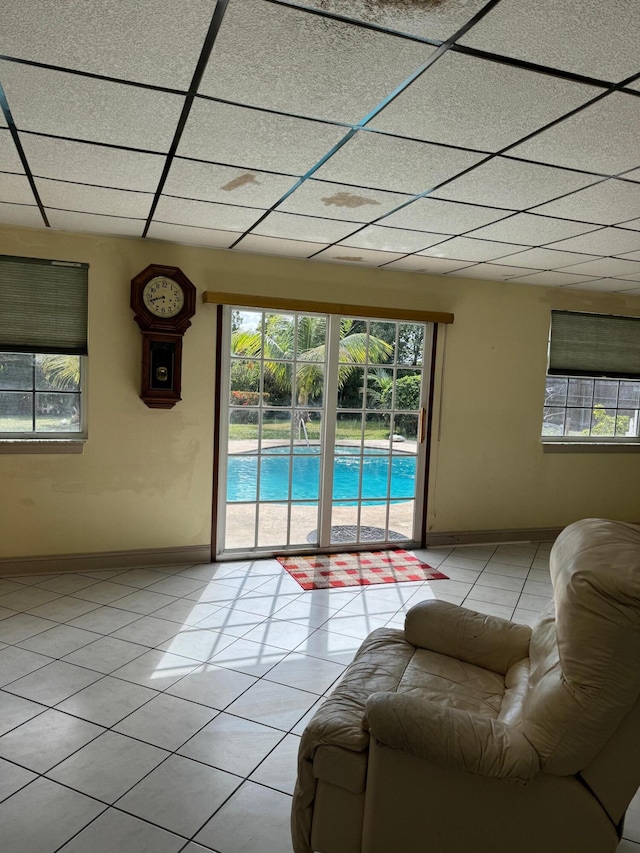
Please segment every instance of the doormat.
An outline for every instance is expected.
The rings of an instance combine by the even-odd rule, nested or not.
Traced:
[[[402,549],[393,550],[350,552],[303,556],[282,556],[277,558],[280,563],[304,590],[345,587],[349,586],[443,579],[447,579],[447,576],[420,560],[410,552]]]

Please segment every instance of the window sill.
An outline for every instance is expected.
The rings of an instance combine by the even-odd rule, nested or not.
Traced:
[[[542,441],[543,453],[636,453],[640,452],[640,442],[580,442]]]
[[[58,439],[54,440],[42,439],[25,439],[21,440],[11,439],[0,439],[0,454],[82,454],[87,439]]]

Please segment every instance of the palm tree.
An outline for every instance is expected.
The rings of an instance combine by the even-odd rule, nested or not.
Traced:
[[[322,317],[305,316],[298,318],[297,325],[287,316],[273,315],[268,317],[263,330],[238,329],[232,332],[232,354],[252,358],[263,357],[265,369],[280,388],[287,389],[291,386],[292,381],[288,368],[295,353],[295,382],[297,407],[308,407],[322,392],[326,351],[326,320]],[[343,318],[341,322],[338,361],[338,390],[342,388],[349,377],[357,368],[368,360],[379,364],[389,360],[393,352],[393,346],[377,337],[353,330],[354,320]]]
[[[61,354],[57,355],[42,355],[39,365],[45,380],[54,388],[61,390],[73,390],[78,387],[80,380],[80,359],[78,356]]]

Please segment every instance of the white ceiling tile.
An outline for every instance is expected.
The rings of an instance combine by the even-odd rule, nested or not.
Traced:
[[[638,127],[640,123],[640,97],[614,92],[591,106],[584,109],[562,122],[510,150],[511,155],[551,164],[611,175],[637,167],[640,160],[638,148]]]
[[[507,266],[498,264],[485,263],[481,263],[464,269],[464,271],[459,274],[468,277],[495,280],[502,280],[535,272],[533,268]]]
[[[138,191],[155,192],[165,163],[165,157],[161,155],[125,151],[120,149],[23,133],[21,140],[31,171],[35,176]]]
[[[620,177],[622,177],[627,180],[632,180],[636,182],[640,182],[640,168],[638,169],[633,169],[626,172]]]
[[[452,235],[459,234],[501,218],[512,212],[470,204],[461,204],[438,200],[430,197],[418,199],[401,210],[385,218],[380,224]]]
[[[625,229],[640,230],[640,218],[636,218],[636,219],[624,221],[622,224]]]
[[[360,187],[369,186],[415,194],[425,191],[480,161],[484,155],[405,139],[392,138],[371,132],[361,131],[336,152],[314,175],[319,178],[356,185]]]
[[[26,175],[0,172],[0,201],[8,203],[30,205],[34,204],[35,200],[32,190]]]
[[[602,292],[630,292],[632,293],[636,291],[632,283],[612,278],[605,278],[574,285],[566,285],[567,289],[574,290],[578,290]]]
[[[130,219],[113,216],[57,210],[47,210],[47,214],[51,227],[55,230],[61,230],[121,236],[141,237],[145,226],[145,220]]]
[[[175,158],[172,163],[164,189],[165,194],[200,200],[243,205],[266,209],[276,203],[295,183],[296,178],[290,176],[224,166]]]
[[[411,198],[408,194],[386,192],[379,190],[366,189],[323,181],[307,180],[279,207],[280,211],[355,221],[368,222],[378,218]]]
[[[593,255],[565,252],[548,248],[534,248],[511,256],[502,260],[502,264],[523,266],[524,265],[533,267],[544,270],[554,270],[568,266],[576,263],[597,260],[597,257]]]
[[[42,216],[38,207],[34,205],[19,205],[0,202],[0,223],[22,226],[33,227],[45,227]]]
[[[366,249],[352,248],[342,245],[337,245],[329,247],[313,258],[313,260],[347,264],[366,267],[381,266],[399,259],[402,255],[397,253],[378,251]]]
[[[435,274],[441,274],[469,266],[468,263],[437,258],[430,258],[419,255],[411,255],[392,262],[385,268],[414,272],[425,272]]]
[[[227,231],[243,232],[249,228],[263,215],[264,211],[259,209],[199,201],[180,199],[166,196],[162,196],[159,201],[154,214],[154,221]]]
[[[551,243],[551,248],[567,251],[582,252],[587,254],[616,255],[640,250],[640,233],[619,228],[602,228],[596,231]]]
[[[37,178],[36,183],[44,207],[132,218],[144,219],[148,216],[153,198],[152,193],[133,192]]]
[[[344,136],[346,129],[333,125],[269,113],[195,98],[178,150],[179,155],[246,168],[287,173],[299,176],[304,174]]]
[[[640,251],[633,251],[635,252],[621,253],[618,255],[621,257],[629,260],[640,261]]]
[[[18,129],[155,151],[167,151],[171,143],[184,101],[182,96],[147,90],[40,68],[0,61],[0,76],[16,125]]]
[[[454,260],[442,258],[437,258],[425,256],[419,254],[412,257],[423,259],[423,263],[422,267],[423,271],[438,274],[446,274],[450,272],[462,275],[464,270],[468,269],[475,265],[467,261]]]
[[[291,5],[298,5],[328,11],[386,28],[422,37],[445,40],[454,34],[474,15],[485,5],[486,0],[466,0],[456,3],[397,2],[384,3],[367,0],[350,0],[346,9],[344,0],[284,0]]]
[[[285,257],[306,258],[325,248],[328,244],[262,236],[254,234],[247,234],[238,244],[235,249],[242,252],[276,255]]]
[[[241,232],[205,228],[173,224],[154,221],[149,228],[148,237],[152,239],[172,242],[182,244],[220,248],[228,248],[241,236]]]
[[[18,173],[24,173],[23,167],[9,130],[0,128],[0,171],[4,171]]]
[[[635,217],[640,211],[640,185],[632,182],[610,179],[581,190],[565,197],[536,208],[536,212],[552,216],[556,216],[608,225],[616,224]]]
[[[591,176],[572,171],[558,169],[500,157],[496,157],[434,192],[432,197],[518,209],[524,209],[550,200],[571,191],[587,186],[597,180],[596,176]]]
[[[526,248],[524,246],[460,237],[455,237],[447,241],[431,247],[423,251],[422,254],[437,257],[476,262],[494,260]]]
[[[532,246],[538,246],[553,240],[571,237],[595,229],[593,225],[580,222],[573,222],[527,213],[518,214],[483,227],[472,232],[469,236],[493,240],[520,243]]]
[[[321,241],[327,243],[332,243],[342,239],[359,227],[359,223],[319,218],[276,212],[272,212],[254,229],[252,233],[259,235],[314,242]]]
[[[577,284],[584,281],[591,280],[592,276],[586,276],[574,275],[567,272],[562,272],[546,271],[517,277],[512,281],[517,281],[521,283],[550,286],[563,286],[569,284]]]
[[[603,3],[599,0],[537,0],[533,14],[530,0],[503,0],[459,41],[477,48],[591,77],[617,82],[638,71],[637,39],[638,35],[638,10],[635,0],[619,0],[613,3]]]
[[[233,0],[225,14],[212,54],[199,88],[200,93],[231,101],[324,119],[357,123],[425,61],[435,48],[390,35],[257,0]]]
[[[578,274],[582,274],[607,277],[628,277],[632,275],[638,275],[640,272],[640,263],[628,260],[617,258],[607,257],[571,265],[566,271]]]
[[[370,225],[344,240],[342,245],[366,249],[374,249],[385,251],[407,253],[421,250],[447,239],[447,235],[400,229],[375,225]]]
[[[25,4],[7,2],[0,5],[0,28],[3,54],[29,60],[172,88],[186,88],[191,81],[215,5],[211,0],[191,0],[187,3],[170,3],[165,0],[146,0],[142,3],[105,2],[101,0],[83,0],[80,4],[55,0],[30,0]]]
[[[443,56],[409,87],[391,102],[369,125],[394,134],[487,151],[497,151],[517,141],[598,95],[601,89],[556,78],[507,65],[450,52]],[[482,104],[482,121],[478,121],[478,107]]]

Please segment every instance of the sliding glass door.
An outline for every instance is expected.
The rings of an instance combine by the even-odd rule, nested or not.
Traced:
[[[366,546],[418,541],[423,509],[425,450],[424,438],[426,390],[424,352],[430,352],[430,325],[306,313],[224,308],[221,378],[221,419],[218,472],[217,555],[326,549],[337,545]]]

